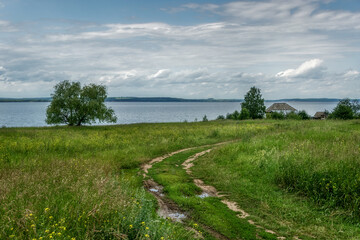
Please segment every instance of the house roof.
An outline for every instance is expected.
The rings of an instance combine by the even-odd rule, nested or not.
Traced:
[[[314,118],[322,118],[327,116],[327,113],[323,112],[316,112],[314,116]]]
[[[275,103],[270,106],[270,107],[266,109],[266,112],[279,111],[295,111],[297,110],[289,105],[290,104],[284,103]]]

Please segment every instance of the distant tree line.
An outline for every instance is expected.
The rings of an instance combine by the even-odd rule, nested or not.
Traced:
[[[265,117],[268,119],[275,119],[282,120],[286,119],[301,120],[308,120],[312,117],[304,110],[296,112],[285,113],[283,112],[274,112],[265,114],[265,109],[264,100],[261,95],[260,89],[253,86],[247,93],[244,98],[244,101],[241,105],[241,111],[235,111],[231,113],[226,114],[226,116],[222,115],[217,116],[217,120],[221,120],[225,119],[232,120],[260,119]],[[331,113],[325,110],[325,115],[330,119],[341,119],[345,120],[350,119],[360,119],[360,104],[358,100],[350,100],[348,97],[339,101],[337,105]]]

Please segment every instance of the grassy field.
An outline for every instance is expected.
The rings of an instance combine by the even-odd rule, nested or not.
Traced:
[[[156,214],[157,203],[153,196],[145,191],[142,184],[142,177],[139,173],[140,165],[153,158],[179,149],[237,139],[242,141],[220,147],[197,160],[193,169],[194,174],[220,190],[227,192],[230,198],[251,214],[253,220],[288,237],[299,236],[303,239],[314,237],[320,239],[357,239],[360,234],[359,226],[360,180],[360,121],[218,121],[214,122],[151,124],[70,128],[66,127],[38,128],[0,128],[0,239],[194,239],[194,234],[183,225],[159,218]],[[221,222],[215,219],[222,214],[232,215],[222,210],[216,199],[203,199],[209,202],[207,214],[211,214],[211,203],[217,210],[210,219],[200,211],[194,211],[194,219],[219,231]],[[231,238],[237,234],[235,230],[241,224],[229,217],[229,226],[223,225],[223,234]],[[154,167],[154,172],[162,167],[171,168],[166,163],[174,164],[190,154],[185,152]],[[177,202],[188,211],[196,207],[189,199],[188,203]],[[175,192],[168,191],[170,197],[175,199],[177,190],[173,188]],[[155,180],[158,173],[152,172]],[[253,233],[252,226],[248,232]]]

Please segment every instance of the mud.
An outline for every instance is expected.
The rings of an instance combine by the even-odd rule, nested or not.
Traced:
[[[187,217],[185,213],[179,209],[179,208],[175,203],[168,199],[164,198],[163,188],[162,186],[158,184],[154,181],[150,179],[144,181],[144,185],[147,190],[156,198],[159,206],[159,208],[157,212],[159,216],[165,218],[169,218],[174,221],[179,222],[180,222]]]
[[[166,198],[163,192],[163,187],[151,179],[146,179],[148,180],[144,180],[144,186],[157,200],[159,207],[157,212],[159,216],[165,218],[169,218],[174,221],[181,222],[189,216],[178,207],[175,203],[170,200]],[[142,165],[143,175],[145,177],[147,177],[148,171],[154,165],[152,164],[158,163],[176,154],[186,151],[201,147],[213,147],[230,143],[235,141],[226,141],[228,142],[217,143],[217,144],[186,148],[152,159],[151,161],[147,163]],[[198,179],[194,179],[194,184],[204,191],[198,197],[202,198],[211,197],[215,197],[222,198],[227,196],[218,192],[215,187],[208,185],[204,184],[203,180]],[[234,202],[224,199],[221,201],[231,210],[238,213],[238,217],[244,219],[248,218],[250,215],[243,210]],[[188,159],[182,164],[183,167],[190,176],[192,173],[190,168],[194,166],[193,161],[207,153],[208,153],[213,149],[209,149],[198,153],[192,156]],[[227,240],[228,238],[217,232],[205,225],[201,224],[201,227],[211,234],[215,238],[223,240]],[[248,220],[249,223],[269,233],[276,235],[278,240],[286,238],[277,235],[277,233],[271,230],[266,229],[259,225],[257,225],[253,220]],[[296,240],[300,238],[295,237]]]

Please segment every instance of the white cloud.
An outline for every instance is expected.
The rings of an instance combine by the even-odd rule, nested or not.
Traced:
[[[323,64],[323,60],[319,59],[312,59],[301,64],[298,68],[294,69],[288,69],[284,71],[280,72],[275,75],[277,77],[284,78],[282,77],[289,78],[301,78],[319,76],[321,73],[323,69],[322,64]]]

